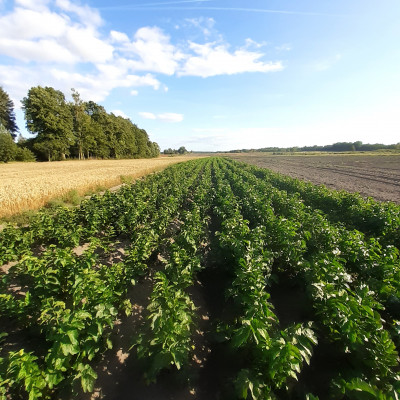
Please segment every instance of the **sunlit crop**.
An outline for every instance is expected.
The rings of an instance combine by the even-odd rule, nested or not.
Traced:
[[[90,190],[94,190],[99,187],[104,187],[108,188],[121,183],[121,178],[128,177],[136,178],[164,168],[169,165],[190,159],[190,156],[181,156],[179,157],[162,157],[154,159],[120,160],[96,160],[56,162],[48,163],[22,163],[0,164],[0,216],[8,216],[26,210],[39,208],[46,204],[49,200],[63,195],[75,189],[82,195]]]

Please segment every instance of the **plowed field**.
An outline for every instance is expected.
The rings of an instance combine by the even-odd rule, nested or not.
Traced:
[[[342,189],[351,192],[357,192],[366,197],[370,196],[380,201],[392,201],[400,204],[400,155],[303,155],[281,156],[262,153],[253,154],[233,154],[228,156],[234,159],[252,164],[278,172],[296,178],[309,181],[315,184],[323,184],[330,188],[338,190]]]

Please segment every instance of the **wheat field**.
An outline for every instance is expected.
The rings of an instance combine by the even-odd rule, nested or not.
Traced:
[[[61,197],[72,190],[76,190],[80,196],[99,187],[109,188],[120,184],[126,177],[137,178],[153,172],[161,170],[170,165],[198,157],[194,155],[174,157],[161,157],[153,159],[118,160],[99,160],[69,161],[38,163],[20,163],[0,164],[0,217],[6,217],[26,211],[40,208],[53,199]]]

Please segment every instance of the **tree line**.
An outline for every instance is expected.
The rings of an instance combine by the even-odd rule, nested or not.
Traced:
[[[184,155],[182,154],[187,154],[188,152],[184,146],[182,146],[178,149],[171,149],[173,148],[164,149],[163,153],[167,155],[179,154]]]
[[[147,132],[139,127],[128,119],[107,112],[104,107],[92,101],[83,101],[76,90],[72,89],[72,101],[67,101],[63,93],[51,87],[36,86],[31,88],[23,99],[22,104],[28,131],[36,137],[25,139],[20,136],[17,145],[14,141],[18,131],[12,102],[6,92],[0,86],[0,149],[3,143],[7,149],[7,156],[0,151],[0,161],[37,159],[50,161],[71,158],[83,159],[88,158],[110,159],[131,158],[146,158],[157,157],[160,153],[160,149],[157,143],[150,141]]]
[[[315,146],[293,147],[282,148],[280,147],[268,147],[257,149],[249,149],[233,150],[229,151],[230,153],[253,152],[265,152],[282,153],[305,152],[352,152],[363,151],[390,150],[400,150],[400,143],[388,145],[380,144],[379,143],[373,144],[365,144],[360,141],[354,142],[339,142],[329,145],[321,146],[313,145]]]

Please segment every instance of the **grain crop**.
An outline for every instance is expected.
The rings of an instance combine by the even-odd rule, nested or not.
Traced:
[[[116,160],[102,160],[66,161],[46,163],[20,163],[0,164],[0,217],[10,216],[28,210],[37,209],[45,205],[52,199],[60,197],[75,189],[81,195],[100,187],[108,188],[120,184],[125,177],[137,178],[152,172],[161,170],[169,165],[188,160],[197,156],[187,155],[176,157],[161,157],[154,159]]]

